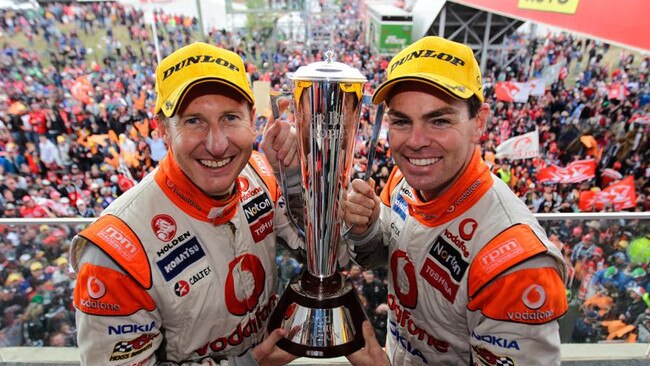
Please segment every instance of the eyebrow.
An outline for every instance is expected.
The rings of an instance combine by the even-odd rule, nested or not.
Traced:
[[[432,111],[424,114],[422,119],[430,119],[435,118],[446,115],[452,114],[456,114],[460,112],[458,109],[451,106],[447,106]],[[387,114],[391,116],[398,117],[398,118],[411,119],[407,115],[399,111],[391,110],[390,108]]]

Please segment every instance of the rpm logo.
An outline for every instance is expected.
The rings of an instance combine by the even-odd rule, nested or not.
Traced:
[[[94,276],[89,276],[87,284],[87,289],[89,297],[96,300],[101,298],[106,294],[106,289],[104,283]]]
[[[169,242],[175,236],[177,227],[175,221],[171,216],[164,214],[159,214],[154,217],[151,222],[151,227],[157,238],[164,242]]]
[[[232,315],[242,316],[249,312],[254,311],[258,304],[261,295],[264,289],[266,276],[263,264],[256,256],[249,254],[245,254],[237,257],[228,264],[229,272],[226,280],[224,294],[225,302],[228,310]]]
[[[413,309],[415,308],[417,304],[418,292],[414,266],[405,251],[397,250],[392,255],[390,264],[391,268],[392,278],[396,295],[402,306]]]
[[[546,301],[546,294],[544,289],[541,285],[533,284],[525,289],[522,295],[522,301],[526,307],[532,310],[536,310],[543,306]]]
[[[175,294],[179,297],[183,297],[187,295],[189,293],[190,287],[189,283],[184,280],[180,280],[175,284],[174,289]]]
[[[467,218],[463,220],[462,220],[460,224],[459,225],[459,234],[462,239],[466,241],[471,240],[476,230],[478,225],[477,221],[471,218]]]

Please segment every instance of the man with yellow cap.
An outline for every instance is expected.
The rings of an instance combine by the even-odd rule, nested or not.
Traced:
[[[563,279],[566,273],[563,257],[525,205],[512,192],[506,184],[491,173],[477,146],[490,111],[484,100],[480,69],[472,51],[468,46],[437,37],[425,37],[407,47],[393,58],[387,67],[387,80],[374,92],[373,103],[386,103],[391,149],[396,165],[379,198],[375,195],[373,187],[361,180],[354,180],[345,205],[344,218],[347,226],[356,225],[347,239],[352,257],[364,267],[371,268],[388,263],[389,273],[387,352],[393,365],[560,365],[560,340],[557,320],[568,309]],[[383,357],[366,355],[367,365],[383,362]]]
[[[278,300],[276,293],[276,244],[281,241],[295,251],[304,245],[286,218],[286,205],[272,172],[279,163],[289,167],[297,166],[296,138],[286,121],[272,121],[262,144],[267,157],[253,151],[254,99],[242,59],[235,53],[203,43],[195,43],[179,49],[161,61],[156,70],[156,113],[161,134],[169,151],[156,169],[112,203],[97,220],[76,237],[70,252],[70,263],[77,273],[74,300],[82,365],[219,365],[281,365],[296,358],[274,346],[286,334],[282,329],[265,336],[266,323]]]

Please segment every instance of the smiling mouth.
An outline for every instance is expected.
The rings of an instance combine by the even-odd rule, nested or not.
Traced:
[[[416,166],[425,166],[432,165],[442,159],[439,158],[431,158],[421,159],[423,158],[418,159],[412,158],[408,158],[409,163]]]
[[[218,168],[222,167],[226,165],[232,161],[232,158],[224,158],[226,159],[216,160],[211,160],[203,159],[199,160],[199,163],[204,166],[208,168]]]

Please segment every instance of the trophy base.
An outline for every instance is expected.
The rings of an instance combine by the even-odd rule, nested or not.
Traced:
[[[350,279],[338,273],[326,278],[315,277],[307,271],[293,278],[286,288],[270,318],[268,326],[269,333],[275,329],[282,328],[287,332],[284,338],[277,342],[278,347],[296,356],[316,358],[330,358],[348,355],[364,347],[364,341],[362,331],[362,324],[366,316],[356,291]]]

